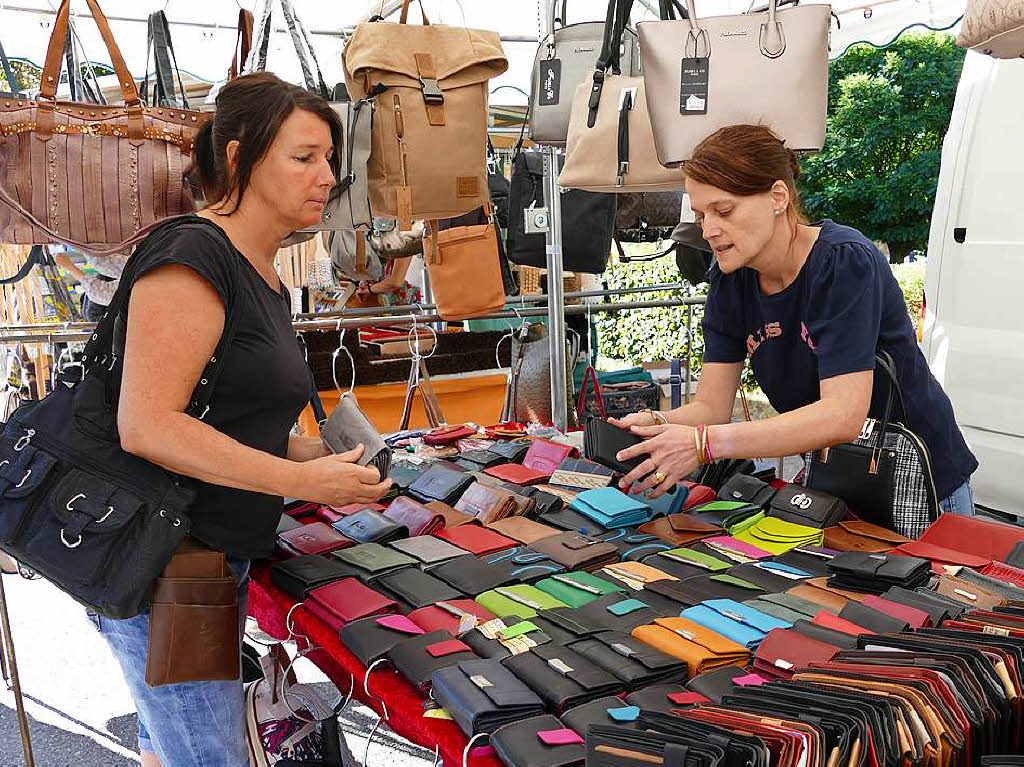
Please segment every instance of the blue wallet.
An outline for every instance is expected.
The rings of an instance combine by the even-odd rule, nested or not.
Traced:
[[[570,505],[570,509],[582,514],[607,529],[637,526],[651,520],[654,514],[651,505],[644,500],[628,496],[615,488],[608,487],[584,491],[578,494]]]

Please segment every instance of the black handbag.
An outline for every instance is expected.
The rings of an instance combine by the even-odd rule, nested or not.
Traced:
[[[560,194],[563,240],[563,266],[566,271],[600,274],[604,272],[609,258],[617,204],[616,195],[575,190],[565,190]],[[509,223],[505,254],[513,263],[541,268],[547,268],[545,235],[526,233],[525,212],[531,208],[545,207],[543,168],[543,156],[538,152],[519,151],[514,158],[509,201]],[[565,157],[559,155],[559,170]]]
[[[884,403],[882,421],[868,418],[859,437],[851,442],[805,454],[804,486],[830,493],[843,499],[860,518],[916,540],[939,515],[938,501],[927,445],[895,417],[905,412],[902,395],[892,358],[883,351],[876,355],[875,373],[879,383],[876,392]]]
[[[666,191],[664,192],[634,192],[620,195],[618,201],[615,228],[615,237],[620,242],[640,243],[645,242],[658,242],[669,238],[676,226],[680,223],[683,191]]]
[[[149,604],[155,579],[159,576],[190,529],[189,509],[196,496],[195,481],[172,473],[122,449],[117,429],[116,395],[121,373],[121,356],[114,348],[115,324],[128,303],[134,276],[132,257],[109,308],[85,348],[78,381],[61,378],[54,391],[41,400],[25,404],[13,413],[0,438],[0,548],[96,612],[113,619],[137,616]],[[185,412],[197,418],[205,417],[238,317],[233,293],[229,298],[223,333]],[[221,230],[212,223],[192,217],[177,217],[159,226],[140,246],[136,254],[159,247],[170,230],[179,225],[206,226],[233,249]]]

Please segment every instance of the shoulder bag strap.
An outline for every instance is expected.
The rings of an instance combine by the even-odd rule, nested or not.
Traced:
[[[174,81],[176,77],[181,98],[181,105],[183,109],[189,109],[189,104],[174,50],[167,18],[163,11],[158,11],[151,15],[153,22],[153,45],[156,82],[159,92],[154,94],[154,102],[159,106],[176,107],[175,90]]]
[[[238,16],[237,33],[232,59],[228,74],[228,80],[238,77],[240,67],[244,67],[251,49],[253,36],[254,18],[252,12],[240,8]]]

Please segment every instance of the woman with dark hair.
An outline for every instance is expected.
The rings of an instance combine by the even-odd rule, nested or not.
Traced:
[[[218,93],[216,115],[199,131],[194,156],[207,207],[196,215],[180,219],[155,247],[143,247],[129,266],[135,276],[124,327],[124,361],[118,408],[118,428],[123,448],[171,471],[199,479],[190,535],[225,555],[239,579],[239,620],[244,621],[249,560],[271,554],[285,496],[336,505],[377,500],[390,488],[374,468],[356,465],[363,449],[330,456],[319,439],[289,435],[311,394],[312,380],[292,329],[288,293],[273,266],[277,250],[285,236],[318,222],[335,180],[333,161],[342,136],[338,117],[324,100],[264,72],[233,79]],[[241,680],[196,682],[150,687],[145,681],[149,612],[124,621],[92,616],[120,663],[139,713],[139,747],[144,767],[243,767],[249,764]],[[225,355],[207,412],[201,420],[185,414],[191,396],[222,335],[228,305],[236,319],[234,337]]]
[[[695,401],[673,411],[638,413],[616,422],[646,440],[620,453],[620,458],[646,457],[639,467],[624,478],[621,485],[656,497],[693,472],[703,460],[696,447],[702,438],[714,459],[794,455],[849,441],[859,435],[871,408],[876,351],[890,354],[905,401],[906,426],[920,436],[929,450],[941,510],[969,515],[975,510],[968,480],[978,465],[956,424],[950,401],[930,371],[917,342],[901,291],[886,259],[864,234],[828,220],[810,225],[801,214],[795,182],[800,171],[796,156],[767,127],[749,125],[724,127],[702,142],[684,168],[691,205],[716,256],[704,318],[704,364]],[[741,372],[748,355],[755,377],[779,415],[752,423],[730,423]]]

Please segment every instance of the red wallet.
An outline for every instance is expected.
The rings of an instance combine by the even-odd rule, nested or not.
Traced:
[[[337,632],[352,621],[371,616],[389,614],[398,612],[398,604],[393,600],[383,596],[365,585],[356,578],[347,578],[311,590],[304,606]]]
[[[440,602],[411,612],[407,617],[427,633],[444,629],[454,636],[460,635],[480,624],[495,619],[495,615],[472,599],[459,599]],[[467,617],[476,619],[470,621]]]
[[[424,505],[408,497],[398,496],[384,512],[384,516],[395,523],[405,526],[409,531],[409,536],[414,537],[422,535],[430,535],[445,526],[445,517],[441,514],[431,510]]]
[[[486,528],[473,525],[460,525],[456,527],[446,527],[434,533],[435,537],[444,540],[477,556],[481,556],[514,547],[518,545],[516,541]]]
[[[822,610],[812,618],[812,623],[819,626],[855,636],[863,634],[871,634],[876,633],[866,628]]]
[[[443,446],[452,444],[459,440],[476,435],[478,430],[463,424],[458,425],[438,427],[423,436],[423,442],[428,445],[435,446]]]
[[[983,558],[986,562],[992,560],[1005,561],[1017,543],[1024,541],[1024,528],[975,517],[970,517],[953,514],[943,514],[927,528],[918,541],[937,545]]]
[[[1019,568],[1014,566],[999,562],[992,562],[983,567],[978,571],[982,574],[990,576],[1019,587],[1024,588],[1024,569]]]
[[[840,648],[787,629],[775,629],[768,633],[756,651],[753,667],[756,672],[773,679],[789,679],[797,667],[804,667],[813,661],[830,661]]]
[[[983,567],[989,563],[992,559],[982,557],[921,540],[904,543],[894,549],[892,553],[927,559],[933,563],[933,570],[942,574],[941,565],[955,565],[966,566],[976,569]]]
[[[309,502],[299,502],[286,505],[284,509],[284,513],[289,516],[296,518],[315,514],[320,507],[320,504]]]
[[[542,483],[550,479],[551,473],[547,473],[516,464],[502,464],[497,466],[486,468],[484,473],[510,483],[523,486]]]
[[[700,505],[717,500],[717,492],[711,488],[688,481],[682,481],[680,484],[687,488],[688,494],[681,511],[688,511]]]
[[[296,556],[310,554],[324,554],[352,546],[354,542],[324,522],[314,522],[281,533],[278,537],[278,548],[284,553],[291,556]]]
[[[928,613],[913,607],[890,601],[875,595],[867,595],[863,601],[864,605],[877,611],[904,621],[914,628],[931,627],[931,618]]]
[[[463,652],[473,652],[470,647],[460,640],[456,639],[450,639],[428,645],[424,648],[431,656],[436,658]]]

